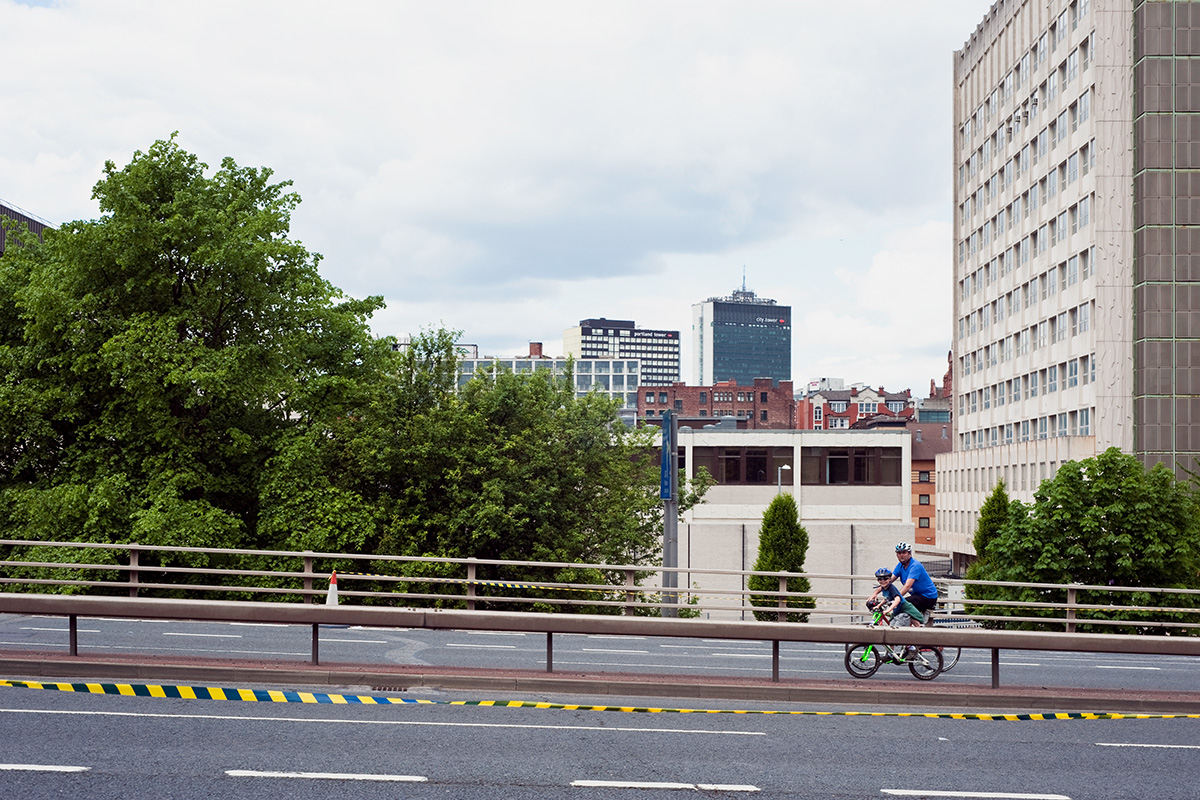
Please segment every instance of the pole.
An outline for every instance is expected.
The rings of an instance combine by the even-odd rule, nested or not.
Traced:
[[[791,470],[790,465],[784,464],[777,469],[778,495],[782,495],[782,470]]]
[[[664,589],[662,617],[678,617],[678,611],[675,605],[679,599],[677,593],[669,590],[678,588],[678,530],[678,420],[674,412],[669,410],[665,412],[662,420],[663,440],[660,479],[660,497],[664,503],[663,571],[662,584]]]

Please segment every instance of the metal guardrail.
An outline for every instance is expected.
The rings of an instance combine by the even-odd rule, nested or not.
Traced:
[[[999,631],[953,627],[882,629],[853,626],[862,616],[853,606],[866,595],[851,592],[788,593],[787,580],[798,574],[683,568],[674,571],[692,576],[739,576],[743,587],[751,575],[766,575],[779,579],[779,591],[740,589],[670,589],[648,580],[665,569],[646,566],[428,558],[333,553],[161,547],[141,545],[0,540],[0,548],[35,548],[39,560],[0,559],[0,612],[68,616],[71,654],[77,656],[76,619],[91,616],[269,622],[312,626],[312,663],[319,662],[319,625],[348,624],[393,627],[541,632],[547,635],[547,670],[552,671],[554,633],[595,633],[772,641],[774,679],[778,681],[780,641],[934,645],[992,650],[992,686],[999,687],[999,650],[1008,649],[1183,655],[1200,655],[1200,638],[1070,632],[1077,623],[1133,626],[1131,622],[1083,618],[1079,613],[1120,611],[1198,613],[1197,609],[1085,604],[1075,602],[1080,591],[1192,595],[1199,591],[1155,588],[1006,583],[992,585],[1067,593],[1068,603],[956,600],[949,604],[952,617],[963,625],[996,620],[1062,625],[1066,632]],[[315,568],[358,564],[392,566],[402,572],[414,563],[438,566],[459,575],[389,575],[376,572],[340,572],[340,579],[390,585],[404,591],[338,590],[341,598],[375,605],[314,605],[332,571]],[[479,567],[591,571],[621,582],[604,584],[480,579]],[[665,611],[773,611],[778,620],[799,612],[830,620],[824,624],[658,618],[637,615]],[[994,616],[962,613],[963,605],[1063,610],[1062,618]],[[219,593],[301,600],[289,603],[240,600],[147,598],[141,594],[171,592],[209,597]],[[163,556],[174,559],[202,556],[230,562],[230,567],[195,567],[147,563]],[[254,569],[238,565],[238,559],[294,559],[298,570]],[[522,613],[478,609],[484,604],[529,604],[560,609],[559,613]],[[20,592],[35,587],[118,592],[126,597]],[[807,578],[874,584],[873,576],[807,573]],[[1137,627],[1162,626],[1184,630],[1200,627],[1197,623],[1137,621]],[[622,615],[560,613],[575,607],[620,610]],[[772,597],[773,606],[748,606],[749,597]],[[413,585],[446,588],[453,592],[409,591]],[[812,601],[814,608],[786,607],[800,597]],[[984,582],[939,580],[943,586]],[[85,561],[71,560],[88,553],[105,554]],[[698,596],[705,601],[689,606],[686,598]],[[486,594],[500,588],[510,594]],[[449,602],[461,608],[435,607]]]
[[[14,558],[0,560],[0,591],[36,587],[125,593],[132,598],[153,594],[273,596],[283,601],[293,597],[309,604],[325,595],[330,574],[336,567],[343,582],[392,586],[391,590],[342,588],[341,597],[365,603],[392,603],[406,606],[458,604],[468,611],[486,605],[618,610],[628,616],[653,613],[682,616],[773,612],[780,621],[788,614],[806,614],[831,621],[861,621],[863,613],[855,606],[865,595],[852,591],[856,585],[874,586],[873,575],[767,572],[606,564],[433,558],[362,554],[171,547],[129,544],[0,540],[0,554],[6,549],[37,553],[37,560]],[[1079,624],[1145,629],[1166,628],[1182,631],[1200,629],[1200,608],[1078,603],[1080,592],[1103,593],[1114,598],[1133,593],[1179,596],[1200,595],[1200,590],[976,581],[937,579],[944,590],[973,584],[1028,589],[1047,595],[1055,592],[1066,595],[1066,602],[956,599],[943,601],[943,610],[981,622],[1038,623],[1073,632]],[[485,579],[479,571],[487,570],[590,571],[611,580],[607,583]],[[1101,613],[1189,614],[1197,621],[1104,619]],[[787,581],[795,576],[842,588],[846,591],[787,592]],[[297,569],[254,569],[237,564],[262,559],[291,560]],[[1062,616],[1021,616],[984,613],[984,609],[1058,610]],[[225,566],[178,566],[147,563],[164,559],[176,561],[198,558],[230,562]],[[746,589],[750,576],[777,578],[777,592]],[[668,587],[663,577],[673,572],[694,584],[683,588]],[[715,584],[735,580],[740,588],[704,587],[699,582]],[[394,566],[399,574],[384,574],[371,565]],[[772,600],[773,605],[751,604],[751,597]],[[810,603],[812,608],[789,607],[800,599]],[[361,565],[359,569],[345,570],[345,565]],[[90,552],[99,556],[80,562]],[[433,569],[458,575],[428,573]]]
[[[0,613],[63,616],[69,619],[68,635],[71,656],[78,656],[77,621],[79,617],[95,617],[268,623],[312,626],[311,664],[319,664],[320,625],[355,625],[375,627],[502,631],[546,634],[546,671],[553,672],[553,634],[627,635],[762,641],[772,643],[772,679],[779,681],[779,642],[874,643],[893,645],[925,645],[984,649],[992,652],[992,688],[1000,687],[999,658],[1000,650],[1038,650],[1134,654],[1200,656],[1200,638],[985,630],[930,627],[900,628],[745,621],[737,622],[710,620],[564,614],[550,614],[204,600],[146,599],[0,593]]]

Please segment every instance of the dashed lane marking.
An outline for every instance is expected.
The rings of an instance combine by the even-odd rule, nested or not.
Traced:
[[[0,771],[46,772],[70,773],[85,772],[90,770],[90,767],[80,766],[52,765],[18,764],[0,764]]]
[[[405,775],[341,773],[301,772],[288,772],[241,770],[226,770],[225,774],[231,777],[304,779],[391,782],[427,782],[427,778],[423,776]]]
[[[30,681],[0,680],[0,687],[97,694],[203,700],[226,700],[252,702],[336,704],[381,705],[437,705],[596,711],[613,711],[629,713],[727,714],[748,715],[880,717],[901,717],[993,721],[1105,720],[1128,719],[1200,719],[1200,714],[1134,714],[1099,712],[1063,712],[1007,714],[929,712],[835,711],[750,709],[699,709],[571,704],[509,700],[434,700],[383,695],[350,695],[314,692],[141,684],[80,683],[46,683]]]

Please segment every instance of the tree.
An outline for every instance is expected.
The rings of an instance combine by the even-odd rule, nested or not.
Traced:
[[[997,537],[1008,520],[1010,511],[1010,501],[1004,480],[1000,480],[990,494],[981,508],[973,543],[977,559],[968,569],[966,575],[967,580],[979,580],[978,576],[987,569],[986,560],[988,547]],[[973,584],[968,584],[965,593],[968,598],[976,598],[979,587]]]
[[[158,142],[120,169],[109,161],[93,192],[103,217],[45,231],[43,244],[29,238],[4,252],[0,270],[0,533],[16,538],[234,547],[256,546],[265,468],[286,433],[348,412],[384,371],[392,349],[371,337],[365,323],[382,299],[348,300],[317,273],[318,258],[287,237],[291,213],[300,199],[266,169],[243,168],[227,157],[211,176],[196,156],[181,149],[173,138]]]
[[[779,494],[763,513],[758,555],[753,568],[757,572],[803,572],[809,542],[807,532],[799,523],[798,511],[794,496],[790,494]],[[754,616],[761,621],[778,620],[779,597],[775,596],[751,595],[751,602],[754,606],[772,610],[754,610]],[[753,591],[779,592],[779,578],[769,575],[751,575],[747,586]],[[807,577],[788,577],[785,590],[790,593],[808,593],[812,589]],[[786,600],[786,608],[814,608],[816,603],[812,597],[793,597]],[[786,620],[793,622],[808,622],[808,613],[787,613]]]
[[[978,580],[1045,583],[1200,589],[1200,526],[1195,499],[1186,484],[1179,482],[1164,464],[1147,471],[1137,459],[1112,447],[1096,457],[1062,464],[1054,478],[1042,482],[1031,505],[1012,500],[1008,517],[988,543],[972,574]],[[977,599],[1065,602],[1065,592],[978,585],[972,590]],[[1079,611],[1080,618],[1172,621],[1182,617],[1166,612]],[[1167,596],[1136,592],[1128,601],[1133,605],[1196,606],[1192,595]],[[1008,616],[1051,616],[1062,612],[992,607],[986,613]],[[1114,600],[1108,593],[1079,591],[1078,603],[1109,604]],[[1114,626],[1089,626],[1097,631],[1114,632]]]

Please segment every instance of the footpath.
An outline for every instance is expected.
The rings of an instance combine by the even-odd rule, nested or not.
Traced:
[[[325,663],[172,657],[148,659],[125,655],[94,655],[74,657],[58,653],[0,650],[0,677],[17,680],[82,682],[174,683],[213,686],[244,684],[260,688],[365,687],[373,692],[409,692],[434,689],[492,693],[497,702],[512,694],[656,698],[866,706],[877,711],[887,707],[1040,712],[1086,712],[1132,714],[1200,714],[1200,691],[1152,691],[1036,686],[999,686],[931,680],[871,678],[866,680],[786,679],[776,682],[766,678],[662,675],[631,673],[521,670],[347,663]]]

